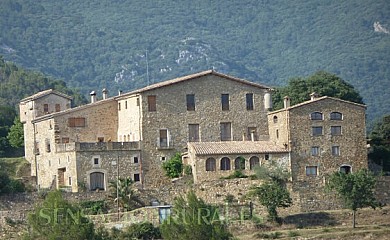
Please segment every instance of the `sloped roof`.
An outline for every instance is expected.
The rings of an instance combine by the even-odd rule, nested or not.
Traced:
[[[28,97],[27,97],[19,101],[22,102],[28,101],[32,100],[35,100],[48,95],[50,94],[54,94],[62,97],[67,98],[70,100],[72,100],[72,97],[68,95],[57,91],[52,89],[48,89],[37,93]]]
[[[271,153],[279,153],[288,152],[288,150],[284,148],[278,146],[272,142],[268,141],[225,141],[221,142],[191,142],[187,144],[194,149],[196,155],[211,155],[234,154],[238,154]]]
[[[328,100],[332,100],[341,102],[357,106],[361,107],[366,108],[366,105],[353,102],[337,98],[326,96],[322,96],[324,97],[320,97],[313,99],[315,100],[310,100],[294,105],[287,108],[284,108],[267,113],[269,114],[273,114],[279,112],[293,109],[308,105],[312,103],[314,103],[328,99]]]
[[[186,81],[191,80],[208,75],[213,75],[228,79],[234,81],[252,86],[263,89],[269,89],[271,90],[272,88],[259,84],[242,79],[231,76],[216,72],[217,71],[211,70],[201,72],[197,73],[188,75],[181,77],[169,80],[157,83],[126,93],[123,94],[119,96],[117,96],[117,98],[130,95],[144,92],[160,88],[178,83]]]

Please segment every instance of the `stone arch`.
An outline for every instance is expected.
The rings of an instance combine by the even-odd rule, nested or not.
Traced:
[[[214,158],[210,157],[211,158],[207,158],[205,163],[205,167],[206,171],[216,171],[216,160]]]
[[[256,166],[260,166],[260,161],[259,157],[255,156],[252,156],[249,161],[250,163],[250,170],[253,170]]]
[[[230,159],[227,157],[223,157],[220,161],[220,170],[231,170],[231,166]]]

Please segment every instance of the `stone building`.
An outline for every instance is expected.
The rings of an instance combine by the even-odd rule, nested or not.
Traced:
[[[289,98],[285,99],[285,108],[272,113],[271,88],[244,80],[212,71],[206,71],[147,86],[137,90],[109,98],[104,89],[102,100],[97,100],[95,91],[91,93],[91,103],[75,108],[70,108],[70,97],[50,90],[39,93],[21,101],[20,110],[25,129],[26,159],[33,163],[33,173],[38,173],[37,183],[42,187],[66,187],[74,191],[83,186],[91,190],[99,189],[106,190],[108,182],[119,176],[130,177],[144,188],[157,188],[165,185],[170,180],[165,177],[161,167],[162,163],[178,152],[182,153],[184,162],[192,167],[195,183],[207,182],[231,175],[237,169],[248,175],[254,174],[253,167],[274,161],[292,173],[292,179],[295,189],[304,191],[306,186],[322,184],[327,174],[339,170],[348,172],[367,167],[365,140],[365,106],[329,97],[315,97],[310,101],[289,107]]]

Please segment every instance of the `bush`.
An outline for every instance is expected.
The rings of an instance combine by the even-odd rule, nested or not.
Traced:
[[[248,176],[244,174],[243,174],[241,170],[234,170],[236,171],[232,174],[226,177],[222,177],[222,179],[228,179],[243,178],[248,178]]]
[[[105,201],[103,200],[99,200],[101,201],[85,201],[80,203],[80,207],[86,210],[85,213],[85,214],[90,215],[95,215],[108,212],[108,209]]]
[[[133,224],[131,225],[122,232],[119,234],[119,238],[122,239],[159,239],[161,238],[161,234],[159,228],[154,227],[152,223],[148,222],[142,222],[144,223],[139,223]]]
[[[176,153],[174,157],[169,160],[165,162],[164,162],[162,166],[167,176],[171,178],[175,178],[180,176],[182,172],[183,168],[183,164],[181,159],[181,155],[180,153]]]
[[[184,171],[185,175],[192,175],[192,169],[191,165],[186,165],[184,169]]]
[[[0,195],[10,193],[20,192],[24,192],[25,191],[25,187],[23,183],[19,180],[14,179],[10,178],[8,174],[5,172],[0,172]]]

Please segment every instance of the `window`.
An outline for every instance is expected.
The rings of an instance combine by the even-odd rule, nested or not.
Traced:
[[[250,170],[253,170],[255,167],[260,165],[260,162],[258,157],[254,156],[250,158]]]
[[[277,128],[276,133],[276,137],[278,140],[279,136],[279,130]]]
[[[68,179],[68,185],[71,186],[72,184],[72,178],[70,176]]]
[[[168,130],[166,129],[160,129],[159,134],[160,135],[159,140],[159,147],[167,147],[169,146],[168,139]]]
[[[224,111],[228,111],[229,109],[229,94],[222,94],[221,97],[222,110]]]
[[[71,127],[85,127],[86,123],[85,125],[85,118],[79,117],[75,118],[68,118],[68,126]]]
[[[148,97],[148,111],[151,112],[156,111],[156,97],[155,95],[151,95],[149,96]]]
[[[94,158],[93,161],[94,165],[99,165],[99,158]]]
[[[119,101],[118,106],[118,110],[121,111],[121,103]]]
[[[311,120],[323,120],[323,114],[320,112],[315,112],[311,113]]]
[[[319,156],[320,154],[320,148],[318,146],[315,146],[311,147],[311,155],[314,156]]]
[[[140,100],[138,96],[136,99],[136,106],[140,106]]]
[[[44,106],[44,113],[49,113],[49,105],[48,104],[44,104],[43,108]]]
[[[140,174],[136,173],[138,174],[134,174],[133,177],[134,182],[139,182],[140,180]]]
[[[51,148],[50,141],[49,139],[45,139],[46,151],[47,152],[51,152]]]
[[[312,135],[315,136],[319,136],[323,134],[323,130],[322,126],[314,126],[316,127],[312,127]]]
[[[340,147],[338,146],[332,146],[331,151],[332,151],[332,155],[335,156],[340,156]]]
[[[270,155],[269,154],[265,154],[265,160],[269,160],[270,159]]]
[[[220,170],[230,170],[231,168],[230,163],[230,159],[227,157],[223,157],[220,162]]]
[[[216,160],[213,158],[210,158],[206,159],[206,171],[216,171]]]
[[[331,135],[341,135],[341,126],[331,126]]]
[[[62,139],[62,143],[69,143],[69,137],[63,137]]]
[[[90,174],[90,189],[91,191],[100,190],[104,190],[104,173],[99,172],[95,172]]]
[[[60,104],[55,104],[55,110],[56,112],[60,112],[61,110]]]
[[[186,96],[187,110],[190,111],[195,111],[195,95],[193,94],[187,94]]]
[[[347,174],[350,174],[351,172],[351,166],[345,165],[344,165],[340,167],[340,172]]]
[[[235,170],[245,170],[245,159],[242,157],[237,157],[234,162]]]
[[[104,142],[104,137],[98,137],[98,142]]]
[[[309,176],[317,176],[317,166],[307,166],[306,169],[306,175]]]
[[[330,120],[342,120],[342,113],[338,112],[334,112],[330,113]]]
[[[254,108],[254,106],[253,93],[250,93],[246,94],[246,109],[249,110],[253,110]]]
[[[258,140],[257,137],[257,128],[255,127],[248,127],[247,130],[247,140],[253,141],[257,141]]]
[[[220,123],[220,129],[221,137],[221,141],[231,141],[232,139],[231,128],[231,124],[230,122],[226,122],[224,123]]]
[[[134,157],[133,160],[134,163],[138,163],[139,161],[138,157]]]
[[[127,101],[125,101],[125,109],[127,109]]]
[[[275,116],[273,118],[273,123],[277,123],[278,122],[278,118],[279,117]]]
[[[188,125],[189,131],[189,142],[198,142],[200,141],[199,132],[199,124],[190,124]]]

